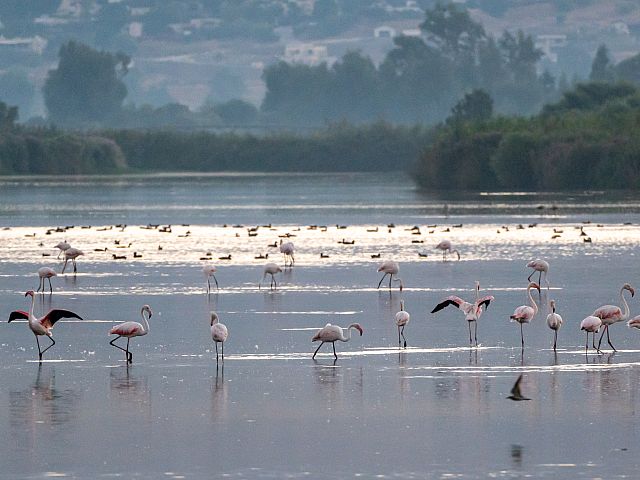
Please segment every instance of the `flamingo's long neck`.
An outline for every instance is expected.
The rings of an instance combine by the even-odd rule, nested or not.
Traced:
[[[351,338],[351,329],[353,328],[357,328],[352,324],[351,324],[346,329],[343,329],[341,341],[346,342],[348,342]],[[346,330],[346,336],[345,334],[345,330]]]
[[[623,294],[624,288],[620,289],[620,294],[621,302],[624,307],[624,311],[622,320],[626,320],[629,316],[629,312],[630,313],[628,304]]]
[[[538,307],[531,293],[531,287],[528,287],[528,294],[531,305],[534,310],[534,318],[536,314],[537,316],[538,311]]]
[[[146,316],[145,315],[145,310],[143,310],[142,309],[141,314],[143,321],[143,325],[145,333],[145,334],[149,332],[150,327]]]
[[[32,300],[31,305],[29,311],[29,317],[28,322],[31,324],[35,323],[37,320],[37,319],[34,314],[35,299],[35,295],[31,295]]]

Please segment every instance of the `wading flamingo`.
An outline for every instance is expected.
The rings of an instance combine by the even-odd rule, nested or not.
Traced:
[[[40,318],[35,317],[34,313],[35,293],[30,290],[25,293],[25,297],[30,295],[32,299],[30,309],[28,313],[23,311],[15,311],[11,312],[8,322],[19,319],[27,319],[29,327],[36,337],[40,362],[44,353],[55,344],[51,331],[56,322],[62,318],[77,318],[81,320],[83,319],[75,313],[68,310],[60,309],[52,309],[47,314]],[[38,336],[45,336],[49,337],[52,343],[48,347],[41,351]]]
[[[629,307],[623,295],[624,290],[628,290],[633,298],[635,292],[634,288],[625,282],[620,291],[620,300],[624,308],[624,313],[619,306],[609,305],[605,305],[598,308],[594,311],[592,315],[601,319],[604,329],[600,337],[597,350],[600,350],[601,342],[606,331],[607,334],[607,340],[613,351],[616,351],[615,347],[611,344],[609,334],[609,326],[615,323],[629,319]]]
[[[64,251],[64,256],[65,260],[62,272],[64,274],[68,261],[72,259],[73,269],[74,273],[77,273],[76,257],[77,258],[85,253],[73,247],[71,247]]]
[[[271,279],[270,288],[273,289],[277,289],[277,284],[274,275],[283,271],[277,264],[273,263],[267,263],[264,267],[263,272],[263,276],[259,284],[259,289],[261,288],[261,284],[265,279],[267,275],[271,275]]]
[[[510,318],[520,324],[521,336],[521,343],[524,348],[524,341],[522,324],[526,323],[530,323],[537,313],[538,311],[538,307],[531,294],[531,289],[534,288],[540,291],[540,286],[534,282],[530,282],[527,288],[527,293],[531,306],[527,305],[523,305],[516,308]]]
[[[471,323],[474,322],[474,333],[475,345],[478,346],[477,335],[477,321],[483,313],[483,307],[488,309],[490,302],[494,300],[494,296],[489,296],[479,297],[480,283],[476,280],[475,285],[476,298],[473,304],[467,302],[456,296],[449,296],[432,310],[431,313],[435,313],[450,305],[454,306],[461,310],[468,322],[470,345],[474,345],[471,334]]]
[[[142,324],[134,321],[128,321],[115,326],[110,330],[110,334],[114,334],[118,336],[109,342],[111,345],[125,352],[127,363],[132,363],[133,354],[129,350],[129,343],[131,338],[148,334],[149,330],[149,325],[148,320],[152,317],[153,313],[149,305],[144,305],[141,310]],[[127,343],[126,348],[123,348],[113,342],[122,337],[127,337]]]
[[[539,273],[539,277],[538,284],[541,285],[541,277],[544,272],[545,281],[548,289],[549,289],[549,282],[547,277],[549,268],[549,264],[546,260],[537,259],[532,261],[528,262],[526,266],[533,269],[532,273],[531,273],[527,279],[527,281],[531,281],[531,277],[537,272]]]
[[[553,348],[556,352],[557,336],[558,331],[562,325],[563,320],[561,316],[556,313],[556,305],[555,300],[550,300],[549,305],[551,311],[546,318],[548,327],[554,331],[554,341]]]
[[[207,293],[210,293],[211,287],[210,280],[211,276],[214,280],[216,285],[216,289],[220,290],[219,289],[219,285],[215,276],[215,271],[216,273],[217,269],[214,265],[205,265],[202,269],[203,273],[205,276],[207,280]]]
[[[400,307],[400,311],[397,312],[395,316],[395,322],[398,328],[398,346],[401,347],[401,335],[404,342],[404,348],[408,347],[407,346],[407,342],[404,333],[405,326],[409,323],[410,319],[410,314],[404,310],[404,300],[401,300]]]
[[[399,271],[399,266],[397,262],[390,260],[386,260],[379,264],[377,271],[379,272],[383,272],[384,274],[379,283],[377,287],[379,289],[383,281],[388,274],[389,276],[389,289],[391,289],[391,285],[392,281],[399,282],[399,287],[401,292],[403,289],[403,283],[401,279],[397,275]],[[394,274],[396,277],[394,280]]]
[[[216,312],[210,312],[210,317],[211,333],[212,339],[215,345],[216,353],[216,362],[218,362],[218,343],[221,343],[222,353],[222,361],[224,364],[224,343],[228,337],[228,331],[227,327],[223,324],[219,322],[219,318]]]
[[[65,241],[61,241],[55,246],[53,247],[59,249],[59,252],[57,256],[58,260],[60,256],[60,255],[71,247],[71,245]]]
[[[50,289],[50,293],[52,293],[51,277],[57,276],[57,273],[52,269],[48,267],[42,267],[38,269],[39,282],[39,286],[37,290],[38,293],[41,289],[44,294],[45,288],[45,279],[47,279],[49,283]]]
[[[586,331],[586,336],[585,353],[589,352],[588,351],[588,337],[589,333],[592,333],[592,337],[593,347],[599,354],[600,350],[596,347],[595,342],[595,335],[600,329],[602,322],[600,318],[593,316],[588,316],[582,320],[580,324],[580,329]]]
[[[283,243],[281,238],[280,240],[279,249],[282,254],[283,252],[285,268],[288,266],[291,267],[295,264],[294,258],[294,244],[291,242],[287,242]]]
[[[320,341],[321,343],[315,351],[312,357],[314,359],[321,346],[325,343],[332,343],[333,348],[334,358],[338,359],[335,349],[335,342],[337,341],[348,342],[351,338],[351,328],[358,330],[362,337],[363,329],[359,323],[351,323],[345,330],[339,326],[328,323],[314,335],[311,342]],[[344,330],[347,332],[345,337]]]
[[[443,255],[443,261],[446,261],[447,255],[455,253],[457,255],[457,259],[460,260],[460,255],[457,249],[452,249],[452,245],[450,240],[444,240],[437,244],[435,248],[442,251]]]

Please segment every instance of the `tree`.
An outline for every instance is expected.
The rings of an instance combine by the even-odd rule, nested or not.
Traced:
[[[475,54],[477,45],[487,36],[482,25],[472,20],[467,10],[458,6],[454,3],[447,4],[437,3],[432,9],[425,12],[426,17],[423,23],[419,26],[426,36],[428,41],[431,42],[445,54],[455,59]]]
[[[58,68],[49,71],[43,90],[45,102],[50,118],[54,123],[74,127],[84,127],[107,122],[120,112],[127,90],[121,78],[127,73],[130,58],[122,53],[113,54],[102,51],[97,51],[81,43],[71,41],[60,48]]]
[[[18,119],[18,109],[16,106],[10,107],[5,103],[0,101],[0,132],[4,132],[9,131],[14,129],[16,120]]]
[[[613,82],[615,79],[615,73],[612,62],[611,63],[606,45],[601,44],[598,48],[591,67],[591,72],[588,80],[599,82]]]
[[[213,112],[219,116],[225,124],[230,125],[249,124],[256,121],[258,114],[257,108],[251,103],[239,99],[235,99],[227,102],[214,105]]]
[[[3,100],[11,103],[17,106],[22,113],[24,118],[28,118],[30,115],[34,97],[35,89],[33,85],[29,80],[25,72],[18,70],[10,70],[0,76],[0,92],[2,92]]]
[[[471,92],[466,94],[451,110],[451,116],[447,119],[447,123],[451,124],[468,121],[481,121],[488,120],[493,115],[493,101],[490,95],[486,92],[480,89],[476,89]]]
[[[615,72],[617,77],[621,80],[633,83],[639,86],[640,82],[640,54],[638,54],[633,56],[622,61],[615,66]]]

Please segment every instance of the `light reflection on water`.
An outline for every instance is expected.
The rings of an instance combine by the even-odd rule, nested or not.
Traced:
[[[88,320],[60,321],[53,330],[56,343],[39,366],[35,341],[24,322],[0,323],[0,430],[7,433],[0,441],[0,479],[64,476],[75,478],[408,478],[632,478],[640,465],[633,453],[638,442],[637,400],[640,377],[640,334],[617,324],[610,331],[617,354],[586,352],[579,322],[599,305],[618,302],[620,285],[637,282],[636,258],[640,255],[640,204],[632,194],[470,195],[422,194],[403,178],[389,179],[376,176],[191,176],[85,178],[75,183],[43,177],[35,194],[23,195],[26,180],[0,179],[0,228],[0,260],[0,318],[30,305],[23,292],[36,286],[38,266],[62,267],[53,246],[64,238],[87,253],[78,260],[79,273],[53,278],[54,295],[37,295],[38,315],[52,308],[70,308]],[[534,297],[544,308],[525,330],[526,350],[520,350],[519,327],[508,320],[515,306],[526,302],[526,261],[539,257],[549,259],[551,288]],[[468,349],[467,323],[455,308],[428,314],[448,294],[471,298],[474,279],[481,281],[482,292],[496,297],[478,323],[479,348]],[[135,363],[128,368],[121,352],[108,345],[111,324],[138,319],[144,302],[153,307],[149,335],[130,340]],[[257,288],[265,261],[283,262],[277,249],[269,246],[288,233],[296,246],[296,266],[278,277],[278,291]],[[328,346],[312,361],[314,331],[326,324],[362,323],[365,333],[337,346],[337,362]],[[208,326],[210,310],[216,310],[230,331],[224,364],[217,364]],[[386,257],[399,261],[405,290],[378,288],[377,263]],[[544,319],[549,298],[554,297],[564,318],[556,354]],[[411,315],[405,349],[398,349],[394,317],[402,299]],[[448,237],[462,252],[462,261],[444,263],[432,247]],[[208,295],[201,266],[216,263],[220,290]],[[533,400],[513,403],[505,398],[519,374],[524,373],[522,392]],[[142,228],[149,223],[172,224],[171,234]],[[59,224],[77,227],[46,235],[46,230]],[[268,224],[254,237],[248,236],[248,227]],[[125,229],[103,230],[114,223],[129,223]],[[630,302],[632,315],[639,311],[635,299]],[[584,243],[580,225],[593,241]],[[327,231],[307,228],[327,223]],[[113,253],[129,258],[114,261]],[[232,261],[217,260],[230,253]],[[253,257],[269,253],[268,260]]]

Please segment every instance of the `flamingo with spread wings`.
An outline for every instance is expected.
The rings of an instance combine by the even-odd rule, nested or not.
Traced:
[[[30,295],[32,299],[29,312],[19,311],[10,312],[9,323],[19,319],[28,321],[28,326],[36,337],[39,354],[39,360],[42,361],[42,355],[56,343],[52,336],[51,331],[56,322],[62,318],[77,318],[81,320],[83,318],[71,311],[63,309],[53,309],[41,318],[37,318],[34,314],[35,294],[33,290],[30,290],[25,293],[25,297]],[[41,350],[38,336],[48,336],[52,343],[47,348]]]
[[[474,346],[471,331],[471,323],[474,322],[474,332],[475,346],[478,346],[477,335],[477,322],[483,312],[483,306],[485,310],[494,299],[493,295],[479,297],[480,283],[476,280],[475,285],[476,298],[474,303],[470,303],[456,296],[450,296],[436,306],[430,313],[435,313],[451,305],[456,307],[465,315],[465,319],[468,323],[470,345]]]

